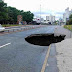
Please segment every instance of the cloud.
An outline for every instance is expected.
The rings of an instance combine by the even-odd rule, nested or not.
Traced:
[[[56,12],[56,14],[63,14],[65,12]]]
[[[41,14],[52,14],[52,11],[48,10],[49,11],[41,11]],[[36,12],[32,12],[35,14],[40,14],[40,11],[34,11]]]
[[[63,18],[63,13],[65,12],[61,11],[63,12],[59,11],[53,11],[49,10],[47,11],[42,11],[41,13],[41,17],[45,19],[46,19],[46,16],[50,15],[54,15],[56,19],[56,20],[60,18]],[[40,15],[40,11],[37,11],[33,12],[36,18],[37,16],[39,19]]]
[[[47,16],[53,13],[51,12],[53,11],[47,10],[49,11],[41,11],[41,17],[45,19],[46,19],[46,15]],[[39,18],[40,16],[40,11],[37,11],[33,12],[35,17]]]
[[[44,19],[47,15],[51,15],[49,14],[56,16],[56,18],[58,18],[62,17],[64,10],[68,7],[70,7],[71,10],[72,6],[72,1],[70,0],[3,0],[9,5],[7,6],[12,6],[18,8],[16,9],[27,11],[32,11],[30,12],[34,13],[35,16],[40,17],[40,5],[41,3],[41,15]],[[41,1],[42,2],[40,2],[40,1]]]

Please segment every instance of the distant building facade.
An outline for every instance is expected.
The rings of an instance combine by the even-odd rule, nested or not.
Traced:
[[[52,22],[50,23],[52,24],[55,20],[55,16],[49,15],[51,16],[46,16],[46,21]]]
[[[72,13],[72,8],[70,12],[69,10],[69,6],[66,10],[65,8],[65,13],[63,15],[63,20],[65,23],[66,25],[66,21],[69,20],[69,17]]]
[[[57,24],[61,25],[65,25],[65,23],[62,18],[59,18],[59,23]]]
[[[36,21],[38,23],[43,23],[44,21],[44,19],[43,18],[39,19],[41,18],[34,18],[33,21]]]

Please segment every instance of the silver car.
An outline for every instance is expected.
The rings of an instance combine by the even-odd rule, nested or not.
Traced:
[[[0,32],[4,32],[5,28],[1,26],[3,25],[0,24]]]

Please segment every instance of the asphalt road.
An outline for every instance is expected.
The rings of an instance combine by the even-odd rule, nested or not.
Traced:
[[[48,33],[54,33],[54,30],[56,26],[44,26],[44,27],[33,29],[25,31],[15,33],[3,35],[4,36],[0,36],[0,72],[40,72],[42,68],[45,58],[48,48],[48,46],[39,46],[30,44],[25,41],[25,37],[26,37],[32,34]]]

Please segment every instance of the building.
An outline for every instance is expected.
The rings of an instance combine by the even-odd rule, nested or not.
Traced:
[[[41,23],[44,23],[44,19],[42,17],[41,19]]]
[[[66,21],[70,20],[69,19],[69,17],[72,13],[72,9],[70,12],[69,10],[69,6],[66,10],[65,8],[65,13],[63,15],[63,20],[65,23],[66,25]]]
[[[41,18],[34,18],[33,21],[36,21],[38,23],[44,23],[44,19],[43,18],[39,19]]]
[[[65,23],[62,18],[59,18],[59,23],[58,23],[61,27],[61,25],[65,25]]]
[[[46,21],[52,22],[50,23],[52,24],[55,20],[55,16],[49,15],[51,16],[46,16]]]

